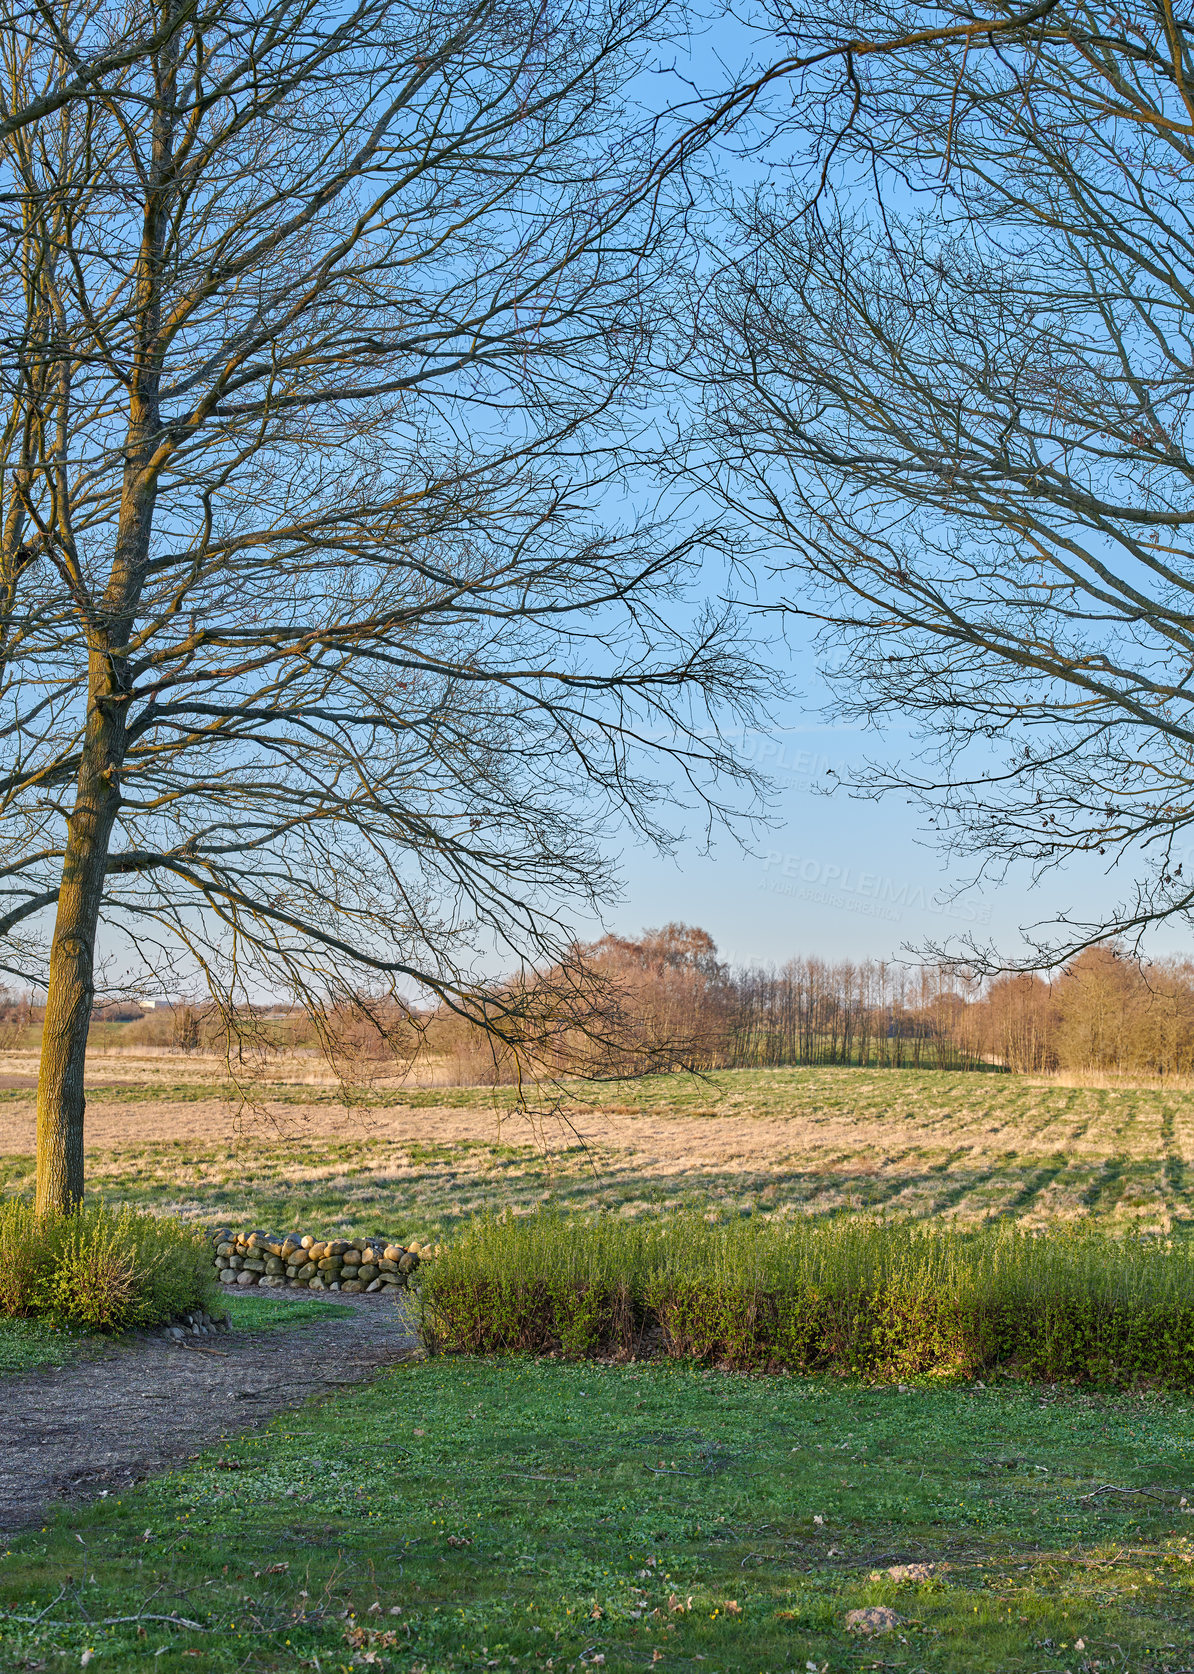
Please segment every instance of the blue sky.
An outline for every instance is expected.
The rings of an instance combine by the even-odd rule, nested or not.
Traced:
[[[723,834],[708,853],[699,818],[671,856],[661,857],[644,844],[621,847],[622,901],[606,914],[606,926],[626,935],[676,919],[699,924],[713,935],[723,956],[734,963],[779,962],[802,953],[834,958],[907,957],[908,947],[970,936],[1012,959],[1028,951],[1022,928],[1047,926],[1061,913],[1077,920],[1098,920],[1133,891],[1132,859],[1117,869],[1110,858],[1073,861],[1034,879],[1027,865],[971,885],[977,861],[948,862],[932,838],[925,810],[896,792],[877,802],[824,793],[833,769],[912,754],[912,740],[896,731],[886,736],[833,725],[825,712],[814,652],[776,634],[774,656],[794,688],[810,696],[787,701],[768,727],[741,739],[742,754],[774,777],[770,828],[740,831],[746,846]],[[763,16],[752,30],[749,15],[713,9],[676,58],[677,88],[686,75],[698,86],[721,85],[774,50]],[[1143,946],[1154,955],[1194,953],[1189,929],[1176,923],[1153,930]],[[730,147],[721,156],[721,169],[744,184],[760,165]]]
[[[925,826],[926,813],[895,793],[875,802],[824,792],[830,769],[910,751],[908,738],[834,727],[813,707],[792,701],[768,730],[745,735],[741,753],[770,773],[775,784],[770,828],[740,831],[747,847],[722,834],[708,854],[698,822],[670,857],[661,857],[644,846],[623,846],[624,899],[606,918],[623,935],[675,919],[699,924],[713,935],[723,956],[735,964],[779,962],[799,954],[816,954],[827,958],[900,957],[902,948],[971,935],[1013,957],[1026,950],[1020,927],[1050,921],[1060,911],[1094,918],[1130,890],[1131,871],[1106,870],[1110,860],[1060,867],[1035,883],[1027,866],[965,888],[975,863],[947,864]],[[1154,932],[1146,946],[1153,955],[1190,953],[1190,937],[1176,924]],[[811,654],[792,653],[795,678],[806,690],[818,686]]]

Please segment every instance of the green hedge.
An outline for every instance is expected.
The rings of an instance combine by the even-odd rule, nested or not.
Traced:
[[[0,1313],[13,1317],[42,1318],[74,1323],[96,1331],[119,1331],[161,1323],[198,1309],[218,1309],[217,1287],[208,1244],[202,1232],[165,1217],[127,1207],[112,1210],[100,1200],[69,1214],[38,1217],[28,1201],[12,1198],[0,1205]]]
[[[426,1273],[422,1291],[425,1331],[432,1346],[472,1353],[518,1352],[626,1358],[652,1352],[744,1370],[787,1370],[893,1379],[929,1374],[970,1376],[999,1370],[1031,1378],[1194,1388],[1194,1250],[1157,1239],[1121,1240],[1076,1228],[1032,1234],[1007,1226],[967,1231],[853,1217],[785,1222],[754,1219],[719,1225],[680,1215],[649,1223],[543,1214],[481,1220],[451,1242]]]

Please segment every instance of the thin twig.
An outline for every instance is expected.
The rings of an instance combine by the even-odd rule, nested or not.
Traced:
[[[43,1610],[39,1615],[33,1618],[8,1618],[21,1621],[30,1625],[34,1625],[41,1622],[44,1618],[64,1596],[68,1587],[64,1584],[55,1598]]]
[[[1079,1501],[1089,1500],[1107,1492],[1113,1492],[1126,1495],[1139,1495],[1153,1498],[1165,1503],[1164,1498],[1165,1494],[1180,1495],[1181,1489],[1163,1490],[1159,1492],[1145,1488],[1123,1487],[1108,1483],[1098,1487],[1086,1495],[1078,1496]]]
[[[163,1622],[200,1632],[209,1632],[209,1629],[198,1623],[176,1615],[167,1615],[143,1612],[133,1615],[98,1619],[91,1625],[104,1626],[152,1621]],[[34,1625],[41,1622],[46,1614],[44,1610],[39,1616],[31,1618],[16,1616],[10,1616],[3,1619],[27,1625]],[[50,1626],[68,1626],[73,1624],[66,1623],[50,1622]]]

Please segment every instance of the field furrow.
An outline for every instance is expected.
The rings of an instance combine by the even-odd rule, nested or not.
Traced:
[[[94,1189],[194,1219],[368,1231],[383,1227],[433,1237],[477,1213],[508,1207],[524,1212],[546,1203],[640,1217],[679,1207],[711,1214],[821,1215],[852,1209],[965,1224],[997,1219],[1031,1225],[1085,1219],[1123,1230],[1164,1233],[1194,1228],[1194,1094],[1176,1087],[1072,1086],[1004,1075],[830,1068],[737,1072],[572,1088],[564,1116],[520,1111],[506,1089],[375,1086],[348,1110],[334,1084],[316,1081],[311,1065],[277,1065],[249,1092],[230,1087],[213,1061],[184,1057],[129,1061],[95,1055],[88,1095],[89,1171]],[[34,1118],[30,1065],[0,1062],[0,1177],[9,1191],[31,1182]]]

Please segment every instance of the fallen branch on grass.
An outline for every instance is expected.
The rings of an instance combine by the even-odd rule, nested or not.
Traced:
[[[1125,1495],[1137,1495],[1154,1498],[1164,1503],[1166,1494],[1180,1496],[1182,1490],[1176,1489],[1156,1491],[1144,1488],[1124,1487],[1111,1484],[1103,1484],[1085,1495],[1078,1496],[1080,1501],[1086,1501],[1108,1492],[1112,1492]]]
[[[6,1619],[16,1620],[28,1625],[35,1625],[41,1622],[64,1596],[67,1590],[66,1584],[60,1588],[56,1597],[34,1618],[9,1617]]]
[[[161,1622],[203,1633],[211,1631],[201,1624],[179,1616],[153,1613],[140,1613],[132,1615],[99,1619],[89,1624],[96,1626],[109,1626],[144,1622],[149,1621]],[[6,1620],[18,1622],[24,1625],[34,1625],[43,1621],[46,1611],[35,1617],[8,1616]],[[47,1625],[51,1627],[75,1625],[70,1623],[50,1621]]]
[[[97,1625],[117,1625],[147,1621],[161,1622],[185,1628],[189,1630],[204,1633],[211,1631],[197,1622],[172,1614],[140,1613],[136,1615],[101,1619]]]

